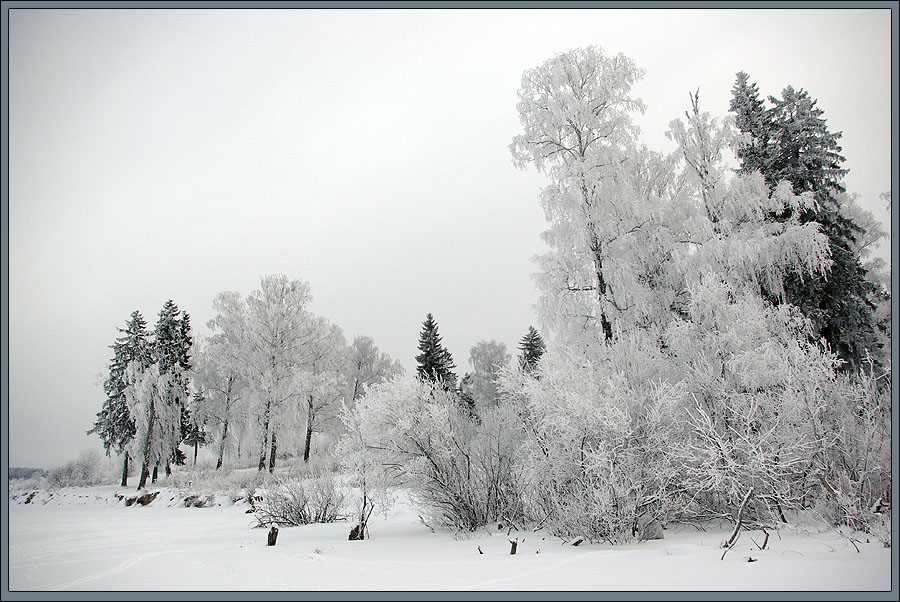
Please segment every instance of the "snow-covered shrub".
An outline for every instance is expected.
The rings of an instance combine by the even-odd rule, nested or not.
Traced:
[[[401,376],[370,388],[344,420],[348,431],[341,448],[346,459],[346,468],[369,487],[375,481],[381,490],[399,486],[408,487],[413,501],[436,527],[468,531],[509,515],[517,504],[515,456],[519,431],[515,413],[502,409],[486,413],[480,425],[474,422],[455,393],[411,376]]]
[[[330,523],[343,518],[346,507],[344,494],[337,484],[333,475],[328,474],[317,477],[301,480],[288,480],[276,478],[273,485],[259,489],[253,499],[253,506],[258,526],[268,526],[274,524],[285,526],[293,526],[317,523]]]
[[[834,377],[835,357],[808,341],[805,321],[792,306],[768,307],[758,295],[741,292],[711,276],[690,290],[689,319],[673,324],[666,333],[667,348],[682,375],[687,394],[681,415],[684,434],[675,441],[674,450],[679,466],[678,487],[684,501],[681,518],[733,518],[748,489],[754,489],[743,518],[749,523],[772,524],[785,521],[787,511],[808,507],[817,488],[810,482],[825,433],[820,414]]]
[[[891,417],[892,407],[890,386],[878,387],[875,374],[862,373],[851,377],[843,376],[837,379],[820,404],[819,417],[823,434],[817,455],[816,476],[824,494],[826,517],[833,525],[847,525],[851,528],[871,533],[887,545],[891,543]],[[889,383],[890,373],[883,378]]]
[[[84,449],[75,461],[71,461],[60,467],[51,470],[47,478],[47,486],[52,489],[97,485],[100,481],[100,471],[101,455],[96,449]]]
[[[640,379],[632,381],[626,372],[617,369],[616,363],[641,361],[640,346],[628,341],[609,347],[607,361],[594,362],[573,353],[547,353],[536,373],[508,372],[502,380],[508,396],[521,402],[527,435],[521,452],[524,464],[523,502],[528,516],[534,524],[562,537],[582,536],[594,541],[623,542],[637,536],[639,525],[653,519],[664,519],[667,509],[666,491],[670,472],[668,452],[673,410],[681,397],[680,389],[665,382]]]

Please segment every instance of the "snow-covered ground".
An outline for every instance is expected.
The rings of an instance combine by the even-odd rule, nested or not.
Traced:
[[[746,531],[722,561],[720,543],[730,532],[729,524],[703,531],[687,526],[668,528],[664,539],[621,546],[593,544],[571,545],[540,533],[512,532],[518,539],[517,555],[512,555],[506,531],[484,531],[463,538],[447,533],[432,533],[409,504],[399,500],[389,518],[372,517],[369,541],[348,541],[349,523],[282,528],[275,547],[266,546],[267,529],[251,528],[254,521],[245,501],[233,505],[226,495],[216,498],[221,505],[207,508],[183,507],[184,494],[165,487],[149,506],[127,506],[113,494],[135,495],[132,488],[97,487],[38,494],[26,505],[27,494],[9,498],[9,590],[336,590],[542,590],[635,591],[670,590],[772,590],[891,591],[891,550],[858,534],[856,544],[840,533],[787,530],[771,535],[766,550],[759,550],[752,540],[762,543],[762,532]]]

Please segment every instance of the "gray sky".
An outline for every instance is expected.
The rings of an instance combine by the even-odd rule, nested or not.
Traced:
[[[675,148],[664,136],[668,123],[689,108],[688,93],[700,89],[701,107],[724,117],[737,70],[746,70],[764,95],[778,95],[787,84],[810,91],[833,131],[841,131],[848,189],[889,228],[889,215],[878,195],[891,188],[891,10],[233,10],[10,10],[9,359],[9,466],[53,467],[75,458],[81,449],[99,446],[99,438],[85,436],[105,398],[99,385],[115,338],[133,309],[141,310],[151,327],[169,297],[191,314],[196,334],[205,334],[215,294],[227,290],[251,293],[262,274],[282,273],[312,284],[313,310],[340,325],[348,339],[363,333],[412,370],[421,321],[432,311],[461,374],[468,369],[468,349],[480,340],[502,340],[511,352],[535,319],[532,257],[545,249],[538,236],[547,227],[537,199],[544,177],[514,169],[507,146],[519,130],[516,102],[521,73],[558,53],[591,44],[632,57],[647,73],[634,92],[649,106],[640,122],[648,145],[660,151]]]

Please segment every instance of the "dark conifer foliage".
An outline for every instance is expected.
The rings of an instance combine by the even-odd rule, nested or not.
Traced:
[[[770,108],[765,107],[759,97],[756,85],[748,83],[748,74],[739,72],[732,92],[731,109],[735,114],[737,128],[746,136],[737,150],[743,172],[759,171],[771,187],[788,180],[796,193],[811,192],[815,198],[817,206],[798,216],[801,223],[815,222],[828,238],[832,264],[826,278],[811,279],[792,274],[784,284],[785,293],[782,299],[768,291],[763,292],[773,302],[787,302],[797,306],[812,323],[814,334],[824,339],[845,363],[844,369],[857,370],[871,355],[877,362],[882,353],[875,318],[875,302],[883,292],[869,279],[856,250],[856,242],[864,233],[862,228],[846,215],[840,204],[844,189],[842,178],[847,173],[839,144],[841,132],[829,132],[822,111],[806,91],[785,87],[780,98],[769,96]],[[782,221],[792,216],[787,212],[771,216],[772,221]]]
[[[125,394],[126,386],[125,371],[130,362],[137,362],[144,366],[150,364],[151,346],[146,322],[139,311],[133,311],[124,329],[118,329],[122,334],[111,347],[115,355],[109,364],[109,375],[102,385],[107,396],[92,428],[86,434],[98,433],[109,456],[112,449],[121,454],[136,432],[134,422],[128,410]],[[127,486],[128,460],[127,454],[124,459],[122,486]]]
[[[542,338],[535,328],[530,326],[527,334],[521,340],[518,347],[521,352],[519,358],[519,365],[525,370],[529,372],[533,371],[537,366],[540,359],[544,353],[546,348],[545,344]]]
[[[438,326],[431,313],[428,313],[420,334],[418,349],[422,352],[416,356],[418,376],[422,379],[441,383],[444,388],[451,391],[456,389],[457,376],[452,370],[456,367],[450,353],[442,344],[440,335],[438,331]]]

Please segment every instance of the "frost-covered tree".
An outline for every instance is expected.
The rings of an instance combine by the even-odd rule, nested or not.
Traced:
[[[195,384],[204,401],[198,409],[198,420],[215,431],[221,433],[218,437],[218,456],[215,463],[217,471],[224,464],[226,447],[234,438],[239,446],[240,432],[245,430],[250,419],[252,396],[249,390],[250,377],[246,370],[250,364],[249,349],[244,343],[247,327],[247,306],[240,294],[235,292],[226,292],[218,294],[212,303],[217,315],[206,324],[213,334],[205,340],[197,359],[195,373]]]
[[[127,385],[125,374],[128,365],[133,362],[145,367],[150,361],[150,343],[145,321],[139,311],[133,311],[124,329],[120,329],[122,336],[118,337],[112,347],[114,356],[109,365],[109,375],[102,385],[107,396],[92,428],[86,434],[97,433],[100,437],[108,456],[113,448],[124,457],[121,485],[126,487],[129,468],[129,455],[126,451],[126,447],[135,434],[135,425],[128,408],[125,392]]]
[[[721,156],[734,138],[730,121],[717,119],[699,110],[699,94],[691,96],[692,110],[685,113],[686,122],[679,119],[671,122],[668,135],[678,143],[676,155],[683,164],[677,195],[671,203],[675,217],[666,228],[672,233],[670,282],[677,282],[685,299],[689,288],[711,273],[718,275],[732,286],[741,289],[750,287],[757,293],[783,298],[787,279],[792,276],[809,279],[821,278],[831,263],[827,241],[815,223],[801,223],[797,216],[816,203],[812,193],[795,194],[788,183],[782,182],[772,190],[758,172],[733,175],[725,166]],[[774,213],[788,213],[793,216],[775,223],[767,218]]]
[[[542,272],[538,280],[542,295],[538,307],[560,344],[578,344],[589,349],[599,341],[610,344],[616,332],[656,319],[662,297],[652,290],[655,266],[665,259],[655,222],[661,211],[660,202],[670,184],[668,167],[662,157],[639,145],[632,115],[645,109],[643,103],[632,95],[632,87],[644,73],[625,55],[608,56],[599,48],[589,47],[560,54],[523,74],[517,109],[525,132],[515,137],[510,148],[519,168],[531,164],[550,178],[550,184],[542,192],[540,199],[551,228],[542,235],[551,250],[539,259]]]
[[[444,388],[451,391],[455,389],[457,377],[453,370],[455,366],[451,354],[443,345],[438,330],[438,325],[430,312],[424,322],[420,333],[418,349],[421,353],[416,356],[417,366],[417,373],[420,379],[441,383]]]
[[[297,378],[297,373],[309,359],[310,345],[318,336],[315,317],[307,310],[311,297],[309,285],[305,281],[289,280],[283,275],[262,277],[260,288],[250,294],[247,299],[247,316],[244,340],[247,351],[247,374],[261,395],[262,404],[261,421],[262,432],[259,467],[274,472],[277,454],[277,434],[279,425],[289,407],[289,401],[298,399],[302,394],[302,381]]]
[[[154,333],[154,358],[160,365],[160,373],[170,376],[168,385],[169,389],[163,399],[164,403],[171,405],[179,417],[177,423],[164,426],[171,431],[164,435],[172,442],[172,455],[164,459],[166,474],[171,474],[171,461],[179,465],[184,464],[185,456],[179,447],[187,434],[191,420],[189,413],[189,408],[191,401],[191,386],[190,379],[193,339],[189,313],[181,311],[172,300],[168,300],[161,311]]]
[[[816,223],[827,237],[832,262],[826,278],[809,279],[790,274],[784,284],[784,292],[776,291],[774,297],[798,306],[812,323],[814,336],[824,338],[845,363],[846,368],[856,372],[871,354],[881,363],[883,354],[876,324],[875,307],[883,291],[868,272],[858,252],[858,239],[867,238],[867,224],[853,219],[859,211],[853,196],[847,194],[842,181],[847,172],[839,143],[842,133],[829,131],[821,109],[805,90],[786,87],[779,98],[768,96],[772,107],[766,108],[759,99],[756,84],[748,84],[748,74],[739,72],[730,107],[737,117],[736,123],[744,137],[737,150],[743,172],[759,171],[771,187],[787,181],[796,193],[810,192],[816,202],[801,209],[796,216],[801,223]],[[769,214],[769,220],[780,221],[794,217],[790,208]]]
[[[508,353],[504,344],[493,341],[481,341],[471,348],[469,361],[473,371],[465,376],[460,385],[460,395],[471,400],[471,406],[476,414],[482,414],[488,409],[497,405],[499,401],[498,379],[500,371],[509,366],[511,357]]]
[[[180,311],[173,301],[169,300],[164,304],[153,334],[149,366],[136,362],[130,362],[125,372],[127,406],[135,423],[136,433],[129,445],[129,453],[142,461],[139,489],[145,487],[150,471],[151,464],[155,467],[179,459],[178,446],[184,440],[183,419],[185,410],[190,402],[190,381],[192,336],[188,314]]]
[[[343,333],[339,327],[320,318],[315,328],[319,333],[306,354],[306,368],[302,373],[303,385],[302,385],[305,410],[305,434],[303,446],[303,462],[309,462],[313,434],[324,430],[326,426],[337,418],[345,393],[343,377],[348,359],[348,351]]]
[[[212,433],[216,433],[218,447],[216,469],[223,468],[226,447],[236,435],[235,429],[248,420],[250,400],[247,390],[247,379],[244,374],[241,362],[240,331],[229,330],[218,332],[205,340],[200,352],[196,354],[194,382],[200,396],[200,402],[196,407],[194,412],[198,422],[211,430],[209,443],[212,443]],[[213,319],[208,326],[213,330],[219,327]],[[217,318],[222,318],[223,314],[218,312]]]
[[[520,352],[518,359],[519,366],[524,370],[529,371],[533,371],[537,366],[546,349],[546,345],[542,337],[534,327],[530,326],[528,332],[523,337],[519,343],[518,348]]]
[[[346,375],[348,395],[346,401],[348,406],[360,398],[368,387],[383,382],[404,372],[399,360],[392,360],[388,354],[378,349],[373,338],[366,336],[356,336],[349,350],[349,358],[346,366]]]

